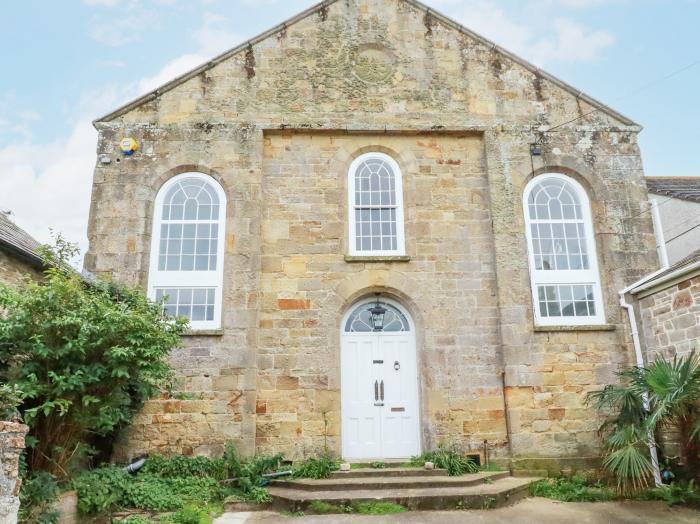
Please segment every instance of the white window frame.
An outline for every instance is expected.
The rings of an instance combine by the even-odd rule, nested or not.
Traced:
[[[171,178],[160,188],[155,198],[153,216],[148,288],[148,295],[151,300],[155,300],[157,288],[196,288],[203,287],[215,289],[214,312],[214,320],[190,321],[190,331],[217,329],[221,327],[223,284],[224,250],[227,199],[224,191],[220,184],[210,176],[199,172],[186,172]],[[186,178],[195,178],[203,180],[215,191],[219,199],[218,231],[216,259],[216,269],[212,271],[161,271],[158,266],[161,229],[163,210],[163,200],[172,186]]]
[[[557,173],[545,173],[535,177],[527,184],[523,193],[523,207],[528,254],[528,260],[534,316],[536,326],[599,325],[605,324],[605,316],[596,245],[589,197],[584,188],[575,180],[565,175]],[[558,179],[563,181],[571,187],[580,203],[589,265],[589,270],[536,270],[531,227],[532,221],[530,217],[528,202],[532,190],[547,179]],[[548,285],[568,285],[592,285],[595,298],[595,305],[596,315],[583,317],[541,317],[537,286]],[[558,222],[549,219],[549,223]]]
[[[352,162],[348,171],[347,183],[349,228],[348,243],[348,254],[352,256],[405,256],[404,216],[403,199],[402,172],[397,162],[389,155],[378,152],[369,152],[359,156]],[[397,250],[357,250],[356,245],[356,207],[366,208],[367,206],[355,206],[355,175],[358,168],[363,162],[372,157],[387,162],[395,174],[395,197]],[[375,206],[379,208],[386,208],[390,206]]]

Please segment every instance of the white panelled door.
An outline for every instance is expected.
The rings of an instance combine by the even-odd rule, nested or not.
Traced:
[[[407,315],[391,303],[382,300],[381,304],[386,310],[382,330],[374,330],[369,310],[376,302],[363,303],[355,307],[344,323],[341,341],[341,397],[343,458],[347,460],[356,459],[381,459],[406,458],[420,454],[419,410],[415,334]]]

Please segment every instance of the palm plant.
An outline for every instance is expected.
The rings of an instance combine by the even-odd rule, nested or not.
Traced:
[[[650,438],[662,432],[673,432],[677,439],[681,456],[689,474],[700,482],[700,358],[693,352],[684,357],[671,360],[661,359],[655,361],[645,368],[634,367],[619,373],[621,384],[606,386],[603,390],[588,393],[587,402],[603,412],[613,413],[613,417],[603,424],[601,431],[604,435],[604,467],[617,478],[619,491],[632,492],[647,486],[654,473],[654,467],[649,457],[647,446]]]

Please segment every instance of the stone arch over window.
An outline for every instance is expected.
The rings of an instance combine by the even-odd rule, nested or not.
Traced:
[[[405,255],[402,174],[398,163],[389,155],[379,152],[368,152],[357,157],[351,164],[348,175],[349,243],[349,255],[383,256]]]
[[[149,296],[155,300],[165,299],[165,310],[169,315],[188,317],[192,330],[220,328],[221,324],[224,237],[225,233],[226,197],[224,190],[212,177],[198,172],[186,172],[171,178],[160,189],[155,198],[148,290]]]
[[[571,177],[556,173],[548,173],[537,176],[526,185],[523,198],[531,282],[536,325],[569,325],[602,324],[605,320],[594,232],[589,198],[583,187]]]

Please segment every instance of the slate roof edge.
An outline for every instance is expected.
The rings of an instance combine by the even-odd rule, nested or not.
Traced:
[[[44,269],[45,265],[41,256],[34,252],[20,247],[0,237],[0,248],[5,251],[10,252],[16,258],[20,259],[38,269]]]
[[[160,86],[126,103],[109,113],[94,120],[93,124],[96,128],[98,123],[105,123],[117,118],[171,90],[201,73],[210,69],[225,60],[302,20],[315,13],[335,3],[340,0],[325,0],[305,10],[281,23],[198,66],[191,70],[180,75]],[[642,130],[642,126],[609,106],[586,94],[560,79],[544,71],[526,60],[499,46],[494,42],[474,32],[452,19],[416,0],[401,0],[423,11],[439,20],[444,24],[457,30],[492,48],[536,75],[540,76],[551,82],[590,105],[616,119],[638,132]]]
[[[700,273],[700,250],[696,250],[680,261],[670,267],[665,271],[651,280],[640,285],[630,290],[630,294],[634,295],[638,295],[638,298],[643,298],[656,292],[667,288],[677,283],[692,277]]]

